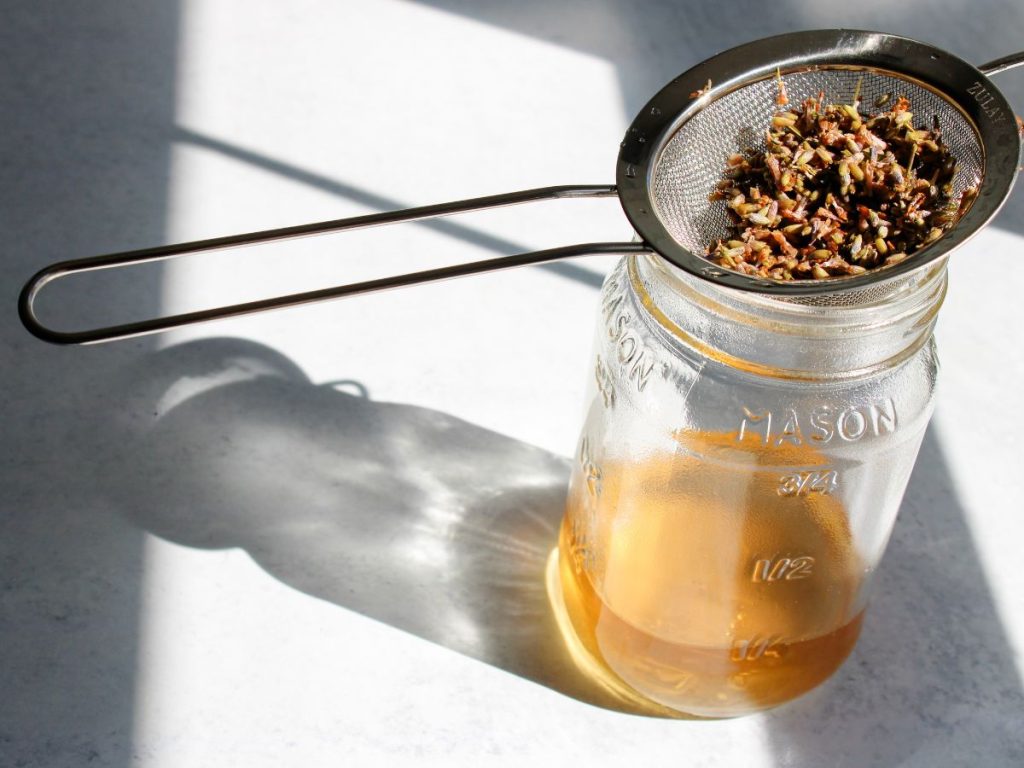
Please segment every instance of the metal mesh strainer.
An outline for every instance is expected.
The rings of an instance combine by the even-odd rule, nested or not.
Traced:
[[[986,76],[1024,64],[1024,52],[976,67],[933,47],[901,37],[862,31],[825,30],[795,33],[757,41],[717,55],[679,76],[649,101],[628,130],[617,161],[617,186],[570,186],[539,189],[437,205],[64,262],[42,269],[24,288],[18,305],[22,321],[34,335],[54,343],[92,343],[163,331],[183,325],[492,270],[594,254],[656,253],[676,266],[717,284],[815,305],[850,306],[875,301],[898,287],[918,270],[959,246],[991,219],[1009,194],[1020,162],[1021,140],[1011,107]],[[724,203],[707,199],[722,174],[728,154],[763,143],[764,131],[776,109],[777,73],[781,74],[793,104],[824,91],[830,103],[850,102],[859,81],[863,103],[869,107],[880,95],[907,96],[918,119],[938,118],[945,140],[959,164],[954,193],[979,183],[978,198],[947,234],[899,264],[855,276],[784,282],[749,276],[715,266],[701,256],[708,244],[727,235],[729,221]],[[438,216],[545,199],[608,196],[617,194],[641,241],[633,243],[593,243],[522,254],[89,331],[57,332],[40,324],[32,304],[42,285],[63,275],[177,257],[186,254]],[[696,98],[690,96],[710,80],[712,88]]]
[[[871,302],[897,288],[906,277],[965,242],[997,212],[1011,189],[1020,159],[1020,139],[1012,110],[984,74],[1024,63],[1024,56],[1009,57],[979,69],[935,48],[904,38],[867,32],[833,30],[796,33],[759,41],[722,53],[677,78],[649,102],[630,129],[620,155],[618,182],[625,212],[642,238],[671,263],[713,282],[800,302],[828,306],[848,306]],[[763,147],[764,132],[776,110],[777,76],[780,72],[793,105],[824,91],[829,103],[850,103],[859,81],[865,112],[883,94],[908,97],[916,118],[926,123],[935,115],[958,166],[954,187],[955,195],[978,183],[980,194],[968,212],[938,241],[899,264],[855,276],[809,281],[783,282],[747,276],[715,266],[701,257],[709,243],[728,234],[729,222],[724,202],[709,202],[708,195],[722,175],[728,155],[742,149]],[[689,94],[710,80],[712,89],[695,101]]]
[[[776,109],[777,80],[774,74],[735,89],[710,102],[684,123],[664,145],[651,175],[651,192],[657,218],[673,239],[691,252],[703,253],[708,244],[727,236],[732,224],[724,201],[709,202],[708,191],[721,179],[728,155],[749,148],[759,150],[765,149],[764,130]],[[784,73],[784,81],[792,103],[797,104],[822,92],[830,103],[852,103],[858,84],[866,112],[881,97],[907,96],[917,117],[936,115],[943,130],[943,138],[958,161],[958,171],[954,179],[954,195],[957,199],[966,189],[982,181],[985,160],[980,137],[969,118],[948,99],[921,84],[892,73],[850,68],[825,68]],[[856,289],[844,288],[844,278],[797,287],[830,288],[833,292],[791,299],[821,305],[855,305],[870,301],[894,287],[891,280],[884,280],[885,270],[874,273],[870,285]]]

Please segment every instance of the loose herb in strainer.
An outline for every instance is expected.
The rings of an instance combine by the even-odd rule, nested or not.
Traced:
[[[972,187],[956,200],[952,189],[958,163],[944,143],[937,116],[928,127],[915,120],[908,99],[885,94],[874,101],[877,114],[862,115],[858,87],[851,104],[825,104],[825,93],[805,100],[798,109],[784,109],[790,103],[780,76],[776,112],[767,131],[765,148],[730,155],[724,177],[710,197],[724,200],[734,222],[733,237],[710,244],[706,256],[716,264],[742,273],[781,280],[819,279],[856,274],[900,262],[920,248],[936,240],[958,219],[958,213],[977,193]]]

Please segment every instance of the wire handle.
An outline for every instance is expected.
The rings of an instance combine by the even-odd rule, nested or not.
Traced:
[[[34,302],[42,288],[50,282],[73,274],[177,258],[185,255],[288,239],[336,233],[355,229],[428,219],[460,213],[551,199],[573,199],[617,196],[617,187],[605,185],[546,187],[401,210],[353,217],[66,261],[47,266],[32,277],[21,291],[18,307],[21,321],[32,334],[44,341],[61,345],[98,343],[157,333],[194,324],[463,276],[587,255],[620,255],[652,252],[648,246],[637,243],[592,243],[567,246],[398,275],[261,300],[82,331],[57,331],[43,325],[35,314]]]
[[[1024,52],[1017,53],[1008,55],[978,66],[979,71],[988,76],[1001,73],[1017,67],[1024,65]]]

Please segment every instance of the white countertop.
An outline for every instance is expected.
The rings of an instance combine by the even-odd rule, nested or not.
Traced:
[[[0,766],[247,766],[511,762],[767,766],[1018,765],[1024,763],[1024,567],[1024,444],[1019,390],[1024,377],[1024,192],[1018,190],[996,222],[956,254],[938,333],[943,369],[937,410],[908,490],[858,647],[832,680],[805,698],[766,714],[719,723],[666,720],[618,711],[571,668],[556,636],[542,581],[580,421],[597,287],[613,260],[599,259],[508,272],[223,323],[103,347],[54,349],[31,338],[14,318],[15,293],[33,270],[58,259],[548,185],[612,183],[618,143],[634,112],[665,82],[710,54],[753,37],[802,28],[843,25],[909,34],[979,63],[1023,47],[1024,6],[1010,0],[962,9],[954,2],[883,4],[721,2],[691,9],[672,2],[398,2],[151,1],[95,7],[40,2],[9,12],[0,39],[7,63],[0,77],[0,259],[7,322],[0,326],[0,488]],[[85,279],[42,306],[63,323],[132,318],[528,249],[631,236],[615,200],[548,203],[399,228],[303,241]],[[997,79],[1018,110],[1024,112],[1024,71]]]

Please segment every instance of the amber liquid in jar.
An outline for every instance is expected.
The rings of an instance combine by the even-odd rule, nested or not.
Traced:
[[[846,514],[837,499],[835,481],[814,450],[792,447],[762,451],[739,445],[735,435],[689,435],[680,453],[649,458],[640,463],[593,465],[575,475],[560,539],[560,575],[564,604],[579,642],[602,669],[643,697],[677,711],[704,717],[729,717],[777,705],[810,690],[831,675],[850,653],[858,636],[864,609],[857,597],[863,569],[854,548]]]

